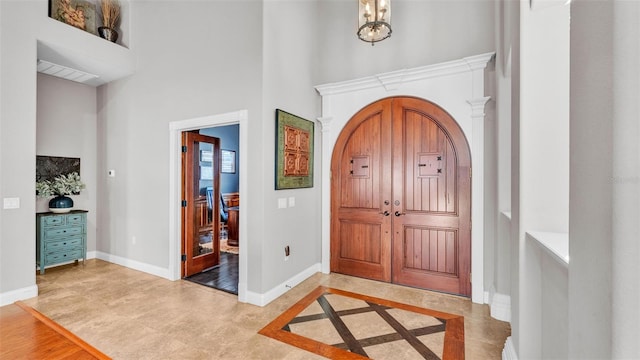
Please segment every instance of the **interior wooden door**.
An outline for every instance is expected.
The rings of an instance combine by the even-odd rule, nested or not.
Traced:
[[[470,155],[466,139],[458,125],[450,115],[434,104],[415,98],[393,98],[393,202],[393,282],[401,284],[453,293],[467,296],[471,296],[470,271],[471,222],[470,213]]]
[[[331,235],[331,267],[332,271],[390,282],[391,278],[391,205],[391,155],[389,150],[391,143],[391,108],[388,103],[376,103],[360,111],[345,127],[336,145],[332,161],[332,211],[333,217]]]
[[[470,296],[470,153],[464,134],[453,118],[437,105],[421,99],[405,97],[395,97],[381,100],[364,108],[351,119],[340,134],[335,146],[332,161],[332,194],[331,271],[463,295]]]
[[[182,222],[182,252],[183,256],[182,269],[182,276],[187,277],[219,264],[220,258],[219,229],[220,216],[219,212],[220,186],[220,142],[218,138],[203,135],[195,132],[182,132],[182,197],[183,201]]]

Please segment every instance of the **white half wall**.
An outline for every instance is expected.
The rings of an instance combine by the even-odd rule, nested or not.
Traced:
[[[469,143],[472,159],[472,281],[472,301],[476,303],[484,303],[483,269],[484,265],[484,194],[483,187],[484,141],[484,106],[489,99],[484,92],[484,70],[495,54],[493,52],[417,68],[400,70],[359,79],[316,86],[316,90],[322,95],[322,116],[318,119],[321,124],[322,148],[321,167],[322,171],[322,272],[330,273],[330,195],[331,191],[330,168],[333,149],[340,132],[354,114],[367,105],[380,99],[395,96],[414,96],[434,102],[451,114],[461,127]]]

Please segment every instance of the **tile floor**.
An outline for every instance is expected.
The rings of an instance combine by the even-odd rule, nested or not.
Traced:
[[[321,285],[465,316],[465,343],[466,359],[500,359],[505,340],[510,334],[509,324],[490,318],[488,306],[475,304],[464,298],[336,274],[316,274],[264,307],[239,303],[236,296],[186,281],[170,281],[96,259],[87,261],[86,265],[70,265],[48,269],[45,275],[37,275],[39,296],[24,302],[46,315],[114,359],[323,359],[316,355],[258,334],[259,330],[308,293]]]

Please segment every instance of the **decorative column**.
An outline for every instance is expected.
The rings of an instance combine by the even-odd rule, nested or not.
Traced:
[[[330,231],[331,227],[330,214],[331,205],[330,201],[331,187],[331,176],[330,171],[325,170],[331,168],[331,156],[326,156],[324,149],[332,149],[331,138],[331,123],[334,117],[328,116],[316,118],[321,126],[322,142],[322,147],[321,151],[316,153],[322,154],[321,167],[321,185],[322,183],[321,196],[322,209],[321,216],[322,220],[321,227],[321,240],[323,238],[321,252],[321,271],[326,274],[330,273]],[[323,100],[323,114],[327,114],[324,111],[324,105],[329,103],[328,98]]]
[[[484,241],[477,241],[477,239],[483,239],[484,235],[484,140],[485,136],[484,132],[485,122],[485,106],[491,97],[481,97],[476,99],[466,100],[471,107],[472,131],[471,147],[472,165],[471,173],[472,181],[472,204],[478,204],[478,206],[472,206],[472,217],[473,221],[471,235],[472,241],[471,248],[472,254],[479,258],[484,259]],[[483,264],[476,264],[472,262],[472,283],[478,282],[483,285],[478,287],[476,283],[472,288],[472,298],[474,302],[480,303],[484,303],[484,268]],[[483,70],[478,72],[483,74]]]

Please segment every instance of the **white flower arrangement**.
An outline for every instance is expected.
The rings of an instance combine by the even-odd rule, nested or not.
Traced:
[[[85,188],[85,184],[81,182],[80,176],[77,172],[73,172],[66,175],[59,175],[52,181],[48,180],[36,181],[36,192],[38,197],[49,197],[55,195],[63,196],[61,195],[79,194],[81,190]]]

